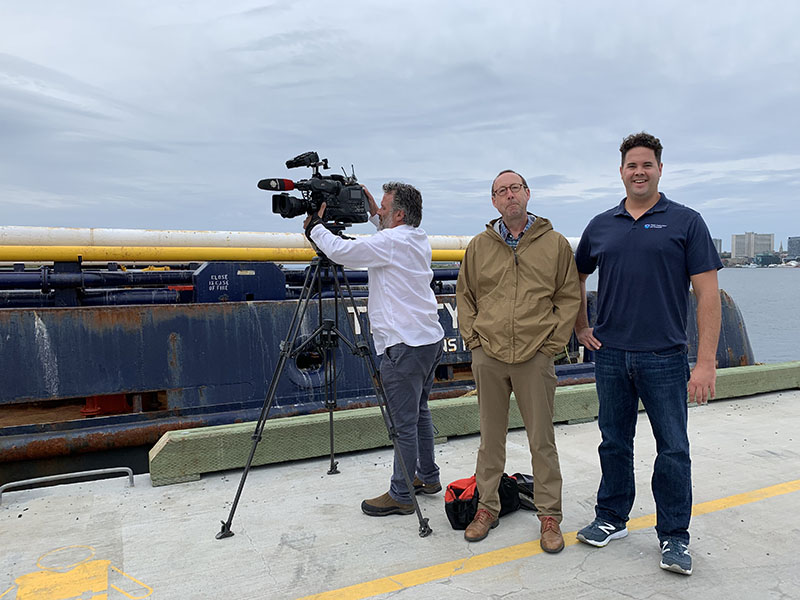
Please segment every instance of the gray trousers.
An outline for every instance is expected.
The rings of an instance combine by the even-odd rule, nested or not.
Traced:
[[[434,460],[434,436],[432,419],[428,404],[428,396],[434,380],[435,370],[443,354],[442,341],[414,348],[401,343],[385,349],[380,366],[380,375],[397,435],[393,471],[389,493],[392,498],[401,503],[410,504],[413,491],[409,491],[399,461],[399,452],[412,480],[415,476],[425,483],[439,482],[439,469]]]

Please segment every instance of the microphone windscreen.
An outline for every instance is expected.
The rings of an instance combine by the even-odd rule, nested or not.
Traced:
[[[267,191],[287,191],[295,189],[294,181],[286,179],[265,179],[258,182],[258,188]]]

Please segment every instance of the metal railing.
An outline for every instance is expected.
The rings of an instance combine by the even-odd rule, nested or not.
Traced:
[[[46,476],[6,483],[0,486],[0,505],[2,502],[2,494],[7,490],[14,488],[18,488],[36,484],[77,478],[82,477],[115,473],[124,473],[128,476],[130,488],[134,486],[134,481],[132,469],[128,467],[113,467],[107,468],[61,474]]]

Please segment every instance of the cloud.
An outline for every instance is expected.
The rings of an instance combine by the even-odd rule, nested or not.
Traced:
[[[257,180],[271,176],[302,178],[307,170],[285,170],[283,161],[303,151],[316,149],[336,167],[354,165],[360,180],[375,190],[389,178],[417,184],[425,196],[425,228],[431,233],[475,234],[494,214],[487,188],[499,170],[512,168],[526,175],[534,193],[533,207],[570,235],[579,235],[591,216],[617,203],[624,193],[618,174],[620,139],[645,128],[665,142],[663,189],[676,200],[700,209],[721,238],[757,225],[781,238],[797,234],[790,219],[800,178],[796,151],[800,40],[794,31],[800,8],[786,2],[680,2],[667,5],[521,2],[430,3],[414,0],[400,4],[241,1],[193,3],[191,11],[172,3],[91,0],[74,5],[32,3],[5,7],[0,34],[0,191],[8,224],[296,231],[300,224],[268,213],[269,195],[255,188]],[[748,203],[762,210],[748,214]]]

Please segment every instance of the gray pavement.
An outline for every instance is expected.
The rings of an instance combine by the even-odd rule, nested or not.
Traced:
[[[575,531],[591,520],[599,472],[596,450],[600,438],[595,422],[556,427],[564,481],[564,530],[568,545],[559,555],[546,555],[538,550],[538,522],[530,511],[508,514],[483,542],[469,544],[447,524],[442,493],[418,499],[434,531],[428,538],[418,537],[416,516],[366,517],[359,510],[360,501],[388,490],[392,456],[389,448],[339,456],[341,474],[327,476],[328,460],[318,459],[253,468],[233,522],[234,538],[215,540],[220,520],[226,519],[241,472],[208,474],[199,481],[153,488],[147,475],[137,476],[135,488],[128,488],[126,478],[4,493],[0,507],[0,599],[101,598],[177,598],[284,599],[319,594],[319,598],[428,598],[468,600],[474,598],[692,598],[800,598],[800,432],[800,391],[796,390],[722,401],[689,409],[696,510],[691,529],[695,572],[690,578],[660,570],[657,539],[651,525],[654,506],[649,484],[655,448],[645,414],[641,414],[636,444],[637,500],[632,513],[631,535],[600,550],[575,542]],[[473,435],[448,440],[436,447],[443,483],[472,474],[479,438]],[[523,430],[509,432],[507,471],[531,472]]]

